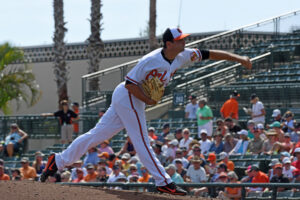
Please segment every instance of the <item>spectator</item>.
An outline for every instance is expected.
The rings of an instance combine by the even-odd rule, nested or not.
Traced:
[[[283,123],[283,128],[284,132],[286,132],[290,133],[294,131],[294,121],[293,119],[294,115],[291,111],[287,111],[284,115],[285,121]]]
[[[134,164],[130,164],[129,170],[128,171],[128,175],[132,175],[138,173],[136,174],[140,174],[138,172],[137,166]]]
[[[221,173],[227,173],[227,166],[223,163],[217,165],[217,170],[215,174],[213,174],[213,176],[211,178],[211,182],[217,182],[217,181],[220,177]]]
[[[4,146],[4,152],[6,156],[11,157],[15,154],[13,153],[18,153],[22,144],[22,143],[28,136],[28,134],[22,130],[21,130],[17,124],[14,123],[10,125],[10,131],[8,135],[6,136]]]
[[[12,179],[10,179],[14,181],[18,181],[22,180],[22,176],[20,170],[16,168],[17,169],[12,169]]]
[[[265,134],[264,125],[260,123],[258,124],[256,125],[258,126],[256,126],[260,135],[260,136],[262,140],[266,140],[267,138]]]
[[[76,174],[76,177],[73,181],[72,179],[72,183],[75,183],[84,182],[84,176],[85,178],[84,173],[84,172],[82,168],[74,168],[74,170]]]
[[[98,156],[97,149],[96,147],[91,147],[93,148],[88,149],[88,151],[84,159],[83,163],[84,163],[83,165],[84,167],[87,166],[88,163],[90,163],[94,165],[95,166],[97,165],[100,159]]]
[[[28,180],[32,180],[36,179],[37,176],[36,171],[33,167],[29,166],[29,163],[28,158],[24,158],[26,157],[22,158],[21,163],[22,167],[20,169],[21,174],[23,178],[23,179]]]
[[[283,168],[282,164],[278,164],[273,168],[275,168],[274,175],[271,179],[270,182],[273,183],[288,183],[290,182],[288,178],[285,176],[284,176],[283,172]],[[280,192],[285,190],[288,188],[277,188],[277,191]]]
[[[112,170],[112,169],[108,167],[108,164],[106,160],[104,159],[100,159],[98,163],[97,169],[104,167],[106,169],[106,173],[107,175],[111,174]]]
[[[175,160],[178,159],[180,159],[182,162],[184,168],[187,168],[189,164],[189,162],[184,156],[183,158],[183,153],[181,149],[177,149],[176,152],[175,158],[172,163],[173,164],[175,164]]]
[[[257,127],[255,127],[254,130],[254,138],[250,140],[248,147],[248,151],[251,153],[256,155],[261,153],[263,150],[263,145],[264,141],[261,139],[260,134],[260,133]]]
[[[105,182],[103,183],[107,182],[108,178],[109,178],[108,174],[106,170],[106,167],[101,166],[103,167],[98,167],[97,172],[98,176],[97,177],[97,182]]]
[[[188,151],[186,147],[181,147],[180,149],[182,150],[183,156],[183,157],[187,158],[188,156],[189,151]],[[190,142],[190,144],[191,144],[191,143]],[[190,145],[189,144],[189,146],[190,146]]]
[[[294,130],[291,134],[291,141],[296,144],[297,143],[299,142],[300,126],[300,123],[295,123],[294,128]]]
[[[238,121],[238,107],[239,107],[237,99],[241,96],[240,95],[236,90],[234,91],[233,92],[231,96],[230,94],[230,99],[225,102],[221,108],[220,112],[223,119],[230,117],[235,120]]]
[[[253,139],[254,137],[254,128],[256,128],[255,122],[253,120],[249,120],[247,123],[248,133],[248,137],[249,139]]]
[[[269,164],[270,169],[268,171],[268,176],[270,180],[274,175],[275,167],[277,164],[281,164],[280,163],[279,159],[275,158],[274,160],[273,158]]]
[[[126,174],[129,169],[130,165],[129,161],[131,157],[129,153],[124,153],[121,158],[122,162],[122,171],[125,175],[129,175],[127,174]]]
[[[209,151],[209,152],[213,152],[217,154],[218,154],[224,151],[224,144],[222,140],[223,136],[220,132],[217,132],[214,136],[214,140],[211,145]]]
[[[293,172],[296,168],[293,166],[291,166],[291,161],[289,157],[285,157],[282,162],[283,162],[283,172],[284,176],[285,176],[289,179],[290,183],[293,179]]]
[[[187,171],[187,182],[197,183],[201,183],[206,181],[207,180],[206,175],[206,173],[203,167],[201,167],[201,161],[200,157],[195,156],[191,161],[192,165],[191,164]]]
[[[215,153],[209,153],[208,158],[207,160],[209,164],[208,165],[208,166],[206,170],[206,174],[207,173],[211,175],[215,174],[217,170],[216,155]]]
[[[61,177],[60,173],[56,173],[54,174],[48,177],[50,178],[49,179],[48,178],[49,182],[54,183],[61,182]]]
[[[174,139],[168,143],[168,147],[164,153],[165,157],[166,156],[167,159],[168,160],[166,161],[171,163],[175,157],[178,144],[178,141],[175,139]]]
[[[153,145],[155,146],[152,146],[153,149],[155,154],[156,154],[157,159],[160,161],[163,166],[165,166],[167,162],[167,159],[165,155],[163,155],[162,150],[162,149],[161,145],[157,144]]]
[[[256,94],[252,94],[250,99],[251,105],[252,103],[251,117],[252,119],[255,123],[256,124],[260,123],[264,124],[265,122],[265,114],[266,114],[263,103],[260,101]]]
[[[86,166],[87,172],[88,174],[84,177],[84,181],[87,182],[96,182],[98,175],[98,174],[95,169],[95,167],[92,163],[88,163]]]
[[[104,140],[101,144],[100,142],[100,148],[98,149],[100,153],[107,152],[110,156],[110,154],[114,154],[114,153],[113,149],[109,146],[109,141],[108,140]]]
[[[125,153],[129,153],[132,157],[133,156],[137,153],[136,152],[131,140],[127,134],[126,137],[127,139],[123,147],[119,153],[116,155],[121,155]]]
[[[284,152],[285,151],[290,153],[290,151],[291,153],[294,147],[294,143],[292,141],[291,143],[290,133],[288,132],[284,134],[284,141],[282,143],[278,143],[279,145],[279,149],[280,147],[279,151],[282,152]]]
[[[167,124],[164,124],[163,127],[162,133],[159,135],[157,140],[163,143],[165,143],[165,139],[170,133],[170,126],[167,122]]]
[[[185,118],[191,119],[195,119],[197,118],[196,113],[199,107],[197,103],[197,99],[196,96],[193,95],[188,98],[191,100],[191,103],[187,104],[185,110]]]
[[[238,131],[238,136],[239,134],[240,138],[237,143],[233,150],[229,153],[232,154],[240,154],[244,155],[246,153],[248,146],[249,142],[248,139],[247,135],[248,137],[248,131],[247,131],[243,129],[239,133]]]
[[[284,132],[281,128],[281,124],[278,122],[276,121],[270,125],[270,128],[274,128],[272,129],[277,133],[278,141],[280,142],[284,142]]]
[[[298,169],[300,170],[300,148],[299,147],[295,149],[294,154],[294,158],[295,156],[297,160],[293,162],[292,161],[292,166],[293,166]]]
[[[213,126],[212,122],[213,116],[212,111],[209,106],[206,105],[207,103],[205,99],[201,99],[199,102],[199,107],[196,114],[197,116],[198,131],[198,135],[199,139],[201,136],[201,132],[204,128],[205,129],[207,133],[206,133],[208,137],[210,137],[212,136]]]
[[[148,136],[154,140],[157,140],[158,138],[155,134],[155,128],[154,127],[150,127],[148,130]]]
[[[177,170],[175,171],[179,174],[180,174],[184,181],[185,183],[186,181],[186,176],[187,172],[186,168],[183,167],[183,164],[181,159],[175,159],[174,162],[175,160],[175,165]]]
[[[219,198],[224,199],[232,199],[237,200],[241,198],[241,188],[239,187],[225,187],[225,191],[223,192],[222,190],[219,194]],[[232,171],[227,174],[229,181],[230,184],[239,184],[238,177],[234,171]]]
[[[269,155],[273,154],[273,148],[277,142],[278,139],[277,134],[275,131],[268,131],[266,134],[268,139],[263,142],[263,150],[262,150],[264,154],[269,154]]]
[[[61,175],[61,182],[69,182],[71,176],[71,172],[70,172],[66,170],[67,171],[64,171]]]
[[[46,166],[46,162],[43,161],[43,156],[45,156],[41,153],[43,152],[37,151],[35,154],[35,159],[32,166],[36,171],[37,174],[40,175],[45,167]]]
[[[127,178],[126,177],[121,171],[121,169],[119,165],[114,165],[112,169],[113,169],[113,171],[110,175],[107,181],[109,183],[117,182],[118,178],[125,178],[123,177]]]
[[[166,166],[166,171],[169,175],[174,183],[184,183],[184,181],[180,174],[179,175],[176,171],[176,169],[175,165],[171,164],[170,165],[169,164],[167,168]]]
[[[42,116],[52,116],[59,117],[61,126],[61,143],[63,144],[67,143],[71,143],[73,139],[72,137],[73,133],[73,127],[72,122],[77,121],[79,118],[77,114],[71,110],[69,109],[68,102],[67,100],[62,100],[61,103],[62,109],[53,113],[43,113]],[[73,120],[70,119],[73,118]]]
[[[281,111],[278,109],[274,109],[272,114],[273,120],[272,119],[273,122],[277,121],[281,123],[282,121],[283,123],[283,120],[281,116]]]
[[[267,183],[269,182],[269,178],[265,173],[261,172],[257,166],[253,165],[248,171],[249,176],[253,177],[251,183]],[[257,187],[259,188],[249,188],[248,192],[253,191],[263,191],[263,188]]]
[[[208,133],[206,129],[202,129],[199,133],[200,133],[201,139],[200,141],[199,141],[202,154],[207,155],[209,153],[209,149],[210,149],[212,143],[208,138]]]
[[[4,171],[4,166],[2,165],[0,165],[0,181],[6,181],[10,180],[10,179],[9,175],[5,174]]]
[[[228,127],[227,127],[222,119],[218,119],[216,120],[216,124],[217,126],[216,131],[222,134],[222,136],[225,136],[228,131]]]
[[[237,133],[237,132],[241,131],[241,127],[235,123],[232,119],[233,118],[228,117],[230,118],[226,118],[225,120],[225,124],[228,128],[229,133],[231,133],[234,137]]]
[[[233,137],[230,133],[228,133],[225,135],[224,148],[224,152],[229,153],[231,152],[236,145],[238,141],[238,139]]]
[[[221,152],[219,155],[220,162],[218,163],[220,164],[224,163],[227,167],[228,170],[230,171],[234,171],[235,166],[233,162],[229,160],[229,155],[225,152]]]
[[[300,170],[299,169],[295,169],[293,172],[293,179],[294,177],[293,182],[296,183],[300,183]]]
[[[145,183],[149,182],[149,180],[151,177],[151,176],[145,166],[142,166],[141,168],[141,172],[142,174],[140,178],[139,177],[138,182]]]
[[[183,138],[182,131],[182,130],[183,129],[179,128],[175,130],[175,138],[178,142],[179,144]]]
[[[185,147],[187,149],[189,148],[189,144],[194,140],[192,139],[194,138],[190,137],[190,130],[188,128],[184,128],[186,129],[183,129],[183,139],[179,142],[179,146],[180,148]]]
[[[75,118],[71,118],[72,120],[73,128],[75,137],[79,136],[79,120],[78,122],[79,118],[79,103],[77,102],[73,102],[71,106],[72,106],[72,109],[75,114],[77,114],[78,118],[77,119]]]
[[[77,175],[77,169],[80,168],[82,169],[83,173],[83,177],[87,175],[87,171],[86,168],[83,167],[83,162],[80,160],[79,160],[74,163],[73,164],[73,168],[71,170],[71,181],[72,181],[78,178]]]

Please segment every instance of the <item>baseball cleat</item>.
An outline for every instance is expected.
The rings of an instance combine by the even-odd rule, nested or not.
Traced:
[[[55,174],[58,169],[56,165],[55,159],[55,155],[54,153],[52,154],[48,157],[48,161],[45,168],[42,173],[40,177],[40,181],[43,182],[45,182],[49,176],[51,176]]]
[[[175,186],[177,185],[173,182],[169,184],[164,186],[158,186],[157,189],[159,192],[172,194],[173,195],[180,195],[182,196],[187,195],[187,192],[181,188],[177,186]]]

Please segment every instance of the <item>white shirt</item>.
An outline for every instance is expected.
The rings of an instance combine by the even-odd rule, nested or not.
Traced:
[[[290,169],[288,170],[287,171],[285,167],[283,167],[283,175],[287,177],[288,178],[293,178],[293,172],[292,174],[293,170],[297,169],[293,166],[290,166]]]
[[[212,143],[209,139],[206,139],[206,141],[202,141],[202,140],[199,141],[201,152],[201,153],[206,155],[207,154],[208,154],[210,147]]]
[[[77,179],[77,175],[76,168],[73,168],[71,171],[71,180],[73,180]],[[86,168],[82,167],[81,169],[83,170],[84,177],[85,176],[88,174]]]
[[[203,167],[201,167],[197,170],[195,170],[193,165],[190,165],[190,166],[187,171],[187,176],[190,177],[192,183],[200,183],[207,180],[206,175],[206,173]]]
[[[189,148],[189,144],[192,142],[193,138],[189,137],[186,141],[185,138],[182,138],[180,141],[179,146],[180,148],[185,147],[186,147],[187,151]]]
[[[109,183],[111,183],[116,182],[118,178],[126,178],[126,177],[121,171],[117,176],[113,173],[112,172],[107,181]]]
[[[258,101],[256,103],[252,105],[252,114],[255,115],[261,115],[262,113],[262,111],[260,110],[264,109],[264,104],[263,106],[262,102]],[[262,116],[253,118],[251,119],[256,123],[260,122],[265,123],[265,116]]]
[[[185,112],[188,113],[189,113],[188,118],[191,119],[195,119],[197,118],[196,113],[199,107],[200,106],[196,103],[194,106],[192,103],[190,103],[186,105]]]

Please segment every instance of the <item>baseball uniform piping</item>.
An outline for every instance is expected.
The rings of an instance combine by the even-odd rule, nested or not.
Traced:
[[[132,82],[138,85],[138,82],[132,79],[127,76],[126,75],[126,79],[127,79]]]

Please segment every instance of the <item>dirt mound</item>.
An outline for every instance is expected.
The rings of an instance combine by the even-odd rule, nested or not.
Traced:
[[[182,200],[187,199],[191,200],[195,199],[199,200],[199,198],[188,196],[183,197],[164,194],[159,194],[146,192],[144,193],[131,191],[102,189],[90,187],[58,185],[58,184],[45,183],[25,181],[10,181],[6,182],[0,181],[0,199],[3,200],[101,200],[165,200]]]

